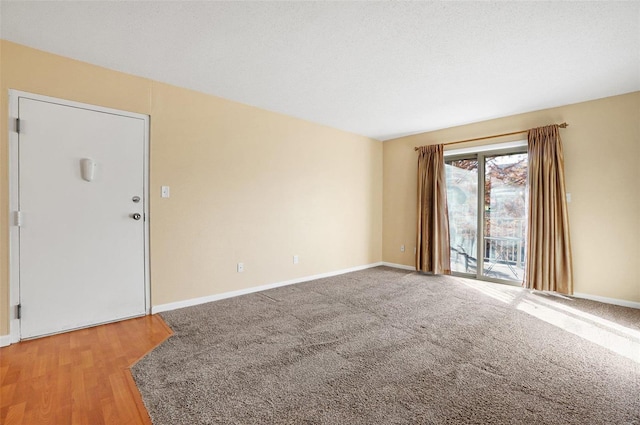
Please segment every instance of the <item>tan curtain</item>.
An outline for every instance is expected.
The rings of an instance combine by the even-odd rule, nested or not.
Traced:
[[[565,294],[573,294],[572,262],[567,205],[566,201],[563,151],[558,124],[528,130],[529,177],[529,206],[527,240],[527,260],[524,284],[527,288],[539,290],[554,291]]]
[[[443,150],[443,145],[421,146],[418,150],[418,210],[416,256],[416,270],[424,272],[431,272],[435,274],[450,274],[449,228],[445,180],[445,168]]]

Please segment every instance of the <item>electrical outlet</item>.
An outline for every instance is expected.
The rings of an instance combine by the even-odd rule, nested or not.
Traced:
[[[400,250],[401,252],[405,252],[405,245],[401,245]]]
[[[242,263],[237,263],[237,272],[239,273],[244,271],[244,264]]]
[[[293,258],[293,264],[298,264],[299,262],[299,257],[298,255],[294,255]]]

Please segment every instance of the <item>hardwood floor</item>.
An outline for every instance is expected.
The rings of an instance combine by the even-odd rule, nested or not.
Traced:
[[[171,335],[171,330],[158,315],[153,315],[18,343],[0,349],[0,423],[5,425],[20,424],[30,425],[47,424],[85,424],[90,425],[113,424],[152,424],[128,368],[144,355]]]

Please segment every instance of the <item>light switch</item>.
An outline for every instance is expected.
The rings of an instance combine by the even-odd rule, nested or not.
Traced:
[[[169,186],[162,186],[161,189],[161,197],[164,198],[169,198],[170,196],[170,190]]]
[[[571,193],[566,193],[566,199],[567,203],[571,203],[572,200]]]

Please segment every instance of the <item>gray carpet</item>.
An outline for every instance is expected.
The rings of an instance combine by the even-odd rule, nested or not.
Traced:
[[[513,424],[640,424],[640,310],[535,293],[512,287],[453,278],[427,276],[400,270],[380,267],[174,311],[161,314],[176,334],[131,368],[154,425],[199,424]],[[571,333],[547,321],[563,324]]]

